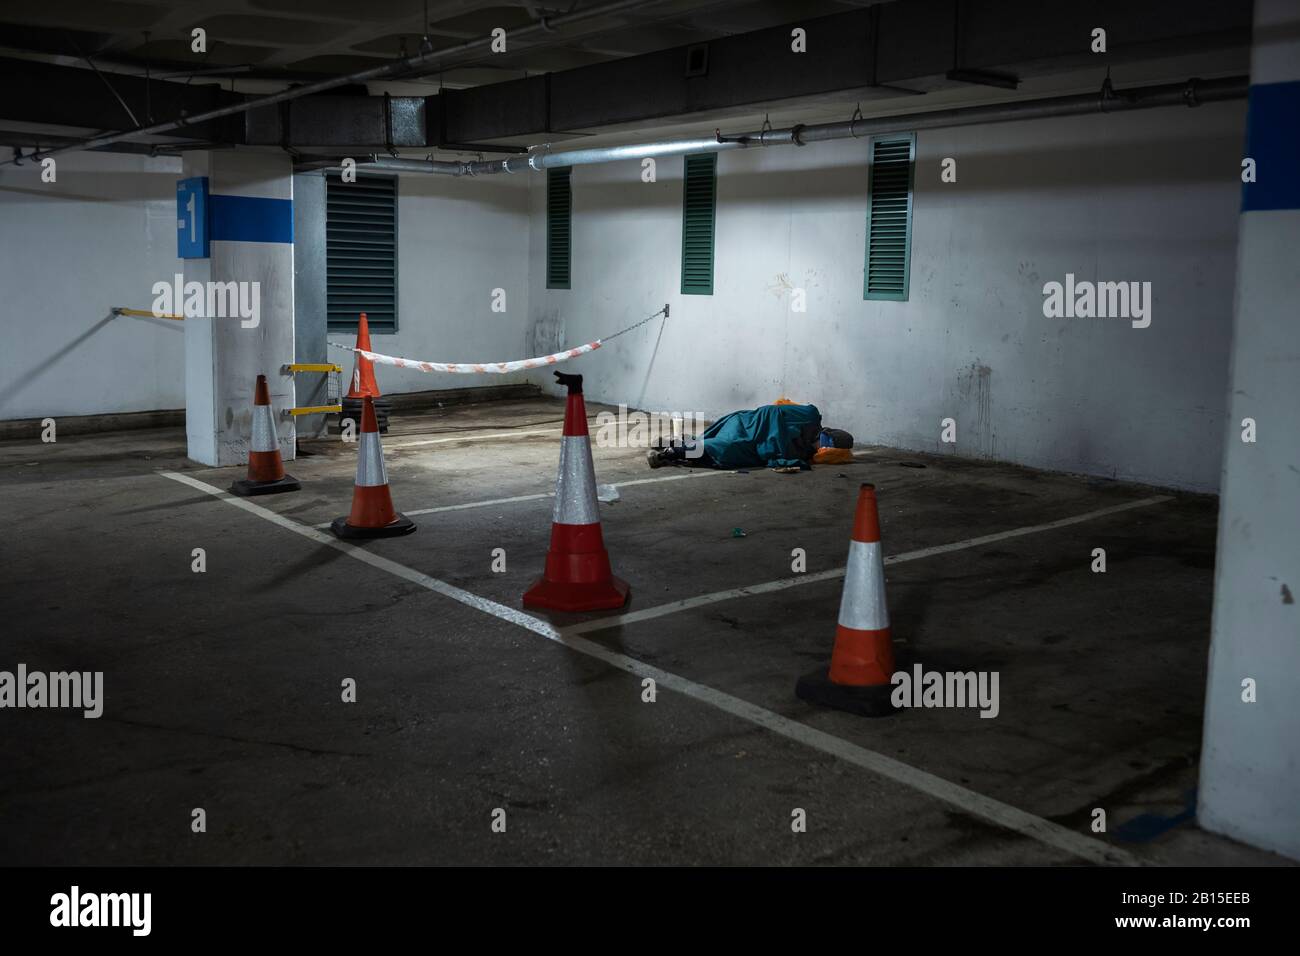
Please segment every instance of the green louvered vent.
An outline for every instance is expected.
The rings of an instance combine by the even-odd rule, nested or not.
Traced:
[[[681,293],[709,295],[713,292],[715,218],[716,201],[716,153],[684,156],[683,217]]]
[[[907,300],[909,285],[910,244],[915,137],[910,134],[905,136],[877,138],[872,141],[871,151],[865,270],[864,299]]]
[[[571,167],[558,168],[548,168],[547,173],[547,264],[546,272],[548,289],[571,289],[572,196],[571,185]]]
[[[326,245],[327,327],[331,332],[356,330],[359,313],[366,312],[371,332],[395,332],[397,327],[397,178],[389,176],[358,176],[356,182],[343,183],[337,173],[326,176]]]

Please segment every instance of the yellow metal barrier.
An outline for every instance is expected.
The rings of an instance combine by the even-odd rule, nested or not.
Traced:
[[[121,315],[135,317],[141,317],[165,319],[183,321],[184,315],[168,314],[157,314],[151,311],[117,307],[113,307],[111,310],[114,315]]]
[[[282,366],[282,373],[294,374],[301,373],[323,373],[327,375],[327,400],[339,401],[341,390],[340,376],[343,370],[341,366],[333,363],[291,363]],[[291,408],[286,410],[284,414],[295,417],[304,415],[342,413],[342,403],[336,404]]]
[[[290,373],[306,372],[327,373],[331,372],[338,373],[342,373],[342,367],[336,364],[324,363],[292,363],[283,367]]]

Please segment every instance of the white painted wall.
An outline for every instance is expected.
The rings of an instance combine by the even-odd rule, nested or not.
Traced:
[[[38,166],[0,169],[0,319],[11,344],[0,350],[0,420],[178,408],[185,407],[185,343],[182,323],[108,317],[111,305],[150,309],[153,284],[184,270],[175,248],[175,183],[182,175],[180,158],[151,159],[132,155],[83,153],[58,157],[58,182],[41,184]],[[419,359],[492,361],[532,355],[527,337],[529,185],[525,176],[459,182],[439,177],[405,175],[399,185],[399,333],[374,336],[375,349]],[[382,366],[378,372],[381,388],[393,393],[525,381],[523,376],[430,375]],[[491,312],[491,291],[505,288],[507,313]],[[349,356],[331,349],[331,358],[350,368]],[[351,335],[331,335],[329,340],[352,345]]]
[[[721,413],[772,401],[782,394],[818,405],[827,424],[848,429],[861,441],[929,451],[955,451],[940,442],[940,421],[947,416],[958,420],[956,454],[1207,491],[1217,489],[1226,392],[1244,103],[918,132],[910,302],[865,302],[862,295],[868,141],[841,141],[802,148],[735,151],[720,154],[714,295],[680,296],[681,158],[660,160],[657,184],[642,184],[637,162],[574,169],[573,290],[545,290],[545,181],[532,178],[530,341],[541,351],[606,335],[670,302],[673,316],[619,339],[570,370],[585,373],[590,398],[652,409]],[[1042,286],[1071,272],[1079,279],[1151,281],[1154,300],[1152,325],[1139,331],[1123,320],[1044,319]],[[941,184],[939,164],[944,156],[958,159],[958,182]],[[792,313],[789,287],[807,289],[807,314]]]
[[[529,287],[529,185],[525,176],[498,176],[474,180],[405,173],[398,183],[398,332],[394,335],[371,333],[374,350],[418,360],[457,362],[500,361],[528,357],[527,326]],[[524,375],[468,375],[411,371],[377,364],[377,380],[384,394],[524,382]],[[492,290],[505,289],[505,313],[492,312]],[[351,371],[350,355],[331,348],[331,359]],[[353,346],[355,335],[330,333],[329,341]]]
[[[170,279],[180,268],[176,256],[175,183],[181,168],[180,159],[79,152],[57,157],[57,182],[41,183],[39,166],[0,167],[0,324],[5,340],[0,350],[0,420],[181,408],[184,403],[184,345],[182,323],[161,320],[110,317],[110,306],[151,309],[153,282]]]

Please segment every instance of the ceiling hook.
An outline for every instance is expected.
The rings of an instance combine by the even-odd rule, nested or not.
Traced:
[[[428,0],[424,0],[419,49],[420,56],[425,57],[433,52],[433,45],[429,33]]]
[[[1106,106],[1109,101],[1116,98],[1110,76],[1110,68],[1107,67],[1106,75],[1103,81],[1099,94],[1099,100],[1098,109],[1102,112],[1106,112]]]

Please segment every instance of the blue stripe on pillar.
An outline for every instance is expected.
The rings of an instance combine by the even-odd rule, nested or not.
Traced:
[[[256,242],[293,243],[293,213],[291,200],[212,194],[208,200],[210,240]]]
[[[1249,90],[1246,146],[1246,156],[1255,160],[1257,182],[1243,184],[1242,211],[1300,209],[1300,85],[1300,81],[1254,85]]]

